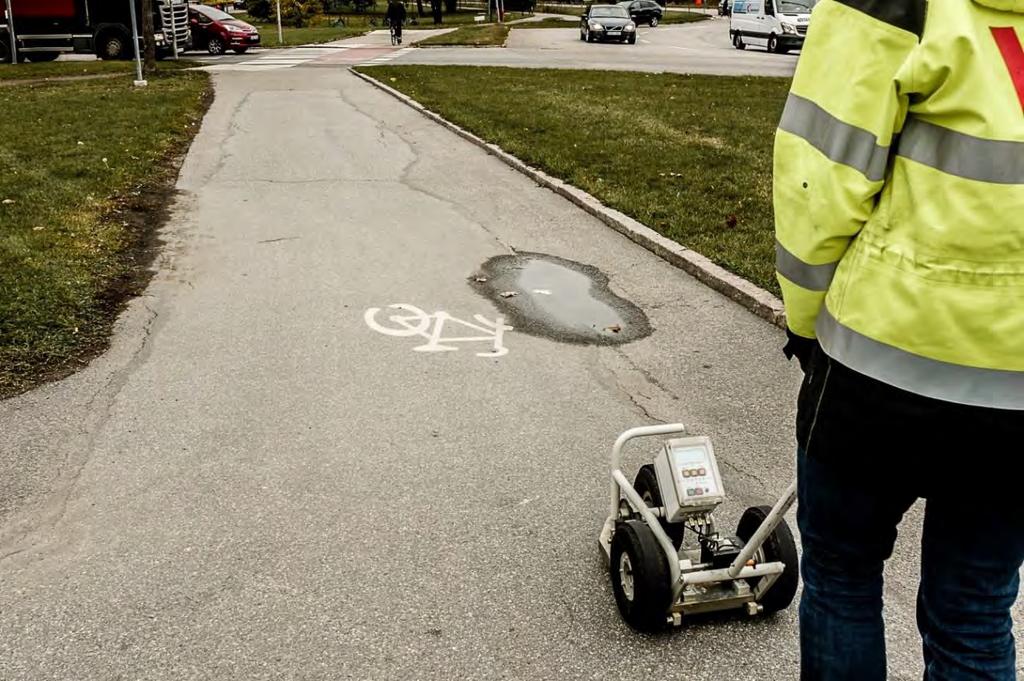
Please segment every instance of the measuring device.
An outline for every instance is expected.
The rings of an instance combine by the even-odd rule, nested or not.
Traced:
[[[687,430],[681,423],[633,428],[620,435],[612,449],[609,515],[598,540],[607,561],[617,604],[625,621],[638,630],[651,631],[682,623],[685,615],[742,608],[750,615],[780,611],[791,605],[798,586],[798,558],[794,537],[783,516],[797,498],[795,481],[773,507],[756,506],[745,509],[734,534],[724,535],[719,532],[714,517],[716,509],[727,499],[711,440],[703,436],[684,436]],[[632,484],[621,469],[622,447],[635,438],[667,435],[683,436],[666,440],[651,464],[642,465]]]

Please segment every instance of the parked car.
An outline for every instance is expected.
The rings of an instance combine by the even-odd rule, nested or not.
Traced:
[[[580,39],[589,42],[608,40],[614,40],[636,44],[636,25],[626,8],[620,5],[593,5],[586,9],[581,18],[580,33]]]
[[[652,27],[657,26],[661,21],[663,17],[663,10],[661,6],[653,0],[625,0],[617,4],[627,9],[632,19],[637,25],[642,24],[647,24]]]
[[[258,29],[248,23],[241,21],[222,11],[211,6],[195,4],[189,6],[189,22],[191,30],[193,46],[197,49],[206,49],[211,55],[219,55],[230,49],[239,55],[251,48],[260,45],[260,35]]]

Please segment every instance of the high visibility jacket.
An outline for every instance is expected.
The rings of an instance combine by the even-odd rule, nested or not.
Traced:
[[[817,339],[828,356],[856,371],[908,391],[951,402],[1006,409],[1024,410],[1024,48],[1024,0],[822,0],[816,7],[776,138],[774,168],[777,270],[792,334]]]

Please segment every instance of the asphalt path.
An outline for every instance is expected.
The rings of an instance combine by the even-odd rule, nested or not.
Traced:
[[[793,406],[800,375],[780,357],[783,334],[565,202],[341,69],[292,68],[261,73],[218,73],[217,97],[184,167],[156,278],[121,318],[111,350],[77,375],[0,404],[0,676],[6,679],[304,679],[797,678],[796,618],[792,610],[770,619],[717,618],[662,636],[638,636],[619,620],[595,540],[605,514],[608,446],[623,428],[661,421],[681,421],[714,439],[730,499],[721,511],[721,526],[731,528],[745,506],[773,501],[793,477]],[[574,345],[512,329],[499,341],[459,343],[443,353],[425,337],[387,335],[366,324],[367,310],[402,303],[475,324],[497,323],[498,310],[469,280],[489,258],[515,252],[547,253],[598,269],[616,295],[646,312],[652,334],[622,346]],[[892,679],[921,678],[914,609],[920,509],[911,511],[885,586]],[[653,455],[651,444],[631,450],[630,468]],[[370,317],[398,330],[383,312]]]

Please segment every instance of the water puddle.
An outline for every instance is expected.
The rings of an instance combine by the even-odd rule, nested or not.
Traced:
[[[569,343],[586,344],[623,344],[649,335],[652,330],[645,314],[635,305],[611,292],[608,287],[608,277],[595,267],[544,254],[520,253],[495,257],[486,261],[469,281],[476,290],[493,301],[516,331]]]

